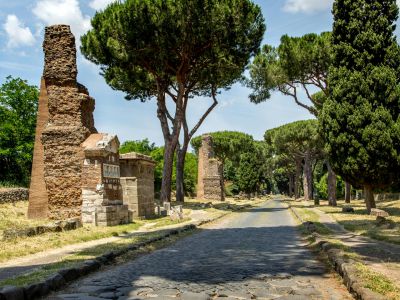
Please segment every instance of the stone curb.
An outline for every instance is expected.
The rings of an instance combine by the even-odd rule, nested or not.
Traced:
[[[350,293],[352,293],[355,298],[359,300],[385,300],[385,297],[369,289],[364,287],[364,283],[362,279],[357,275],[357,271],[355,265],[356,261],[347,258],[343,255],[343,251],[339,249],[335,248],[335,245],[327,241],[321,239],[321,236],[316,233],[313,233],[313,236],[317,238],[316,244],[319,250],[325,254],[326,254],[335,271],[342,277],[343,281]],[[304,221],[290,204],[287,203],[288,206],[293,213],[296,217],[305,227],[309,233],[310,222]]]
[[[169,230],[161,236],[155,237],[141,243],[131,245],[117,251],[110,251],[94,259],[85,261],[79,265],[74,267],[63,269],[52,275],[43,281],[38,283],[34,283],[30,285],[22,287],[7,286],[0,290],[0,300],[26,300],[37,299],[45,296],[64,287],[71,282],[98,270],[101,266],[106,265],[113,261],[116,258],[125,254],[130,251],[133,251],[153,243],[175,235],[193,230],[206,223],[214,221],[222,217],[220,216],[216,218],[198,222]]]

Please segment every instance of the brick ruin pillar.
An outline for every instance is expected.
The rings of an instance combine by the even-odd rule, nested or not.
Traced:
[[[45,80],[41,78],[40,92],[38,104],[38,110],[34,149],[31,177],[29,197],[28,218],[32,219],[45,218],[47,217],[47,211],[48,199],[46,187],[44,179],[44,148],[41,139],[42,133],[48,121],[48,98]]]
[[[94,99],[90,97],[86,88],[77,82],[76,52],[75,39],[67,25],[54,25],[46,28],[43,46],[45,57],[45,61],[42,85],[43,96],[47,93],[48,110],[44,109],[46,100],[41,101],[44,110],[39,109],[38,124],[40,120],[46,120],[46,125],[43,129],[40,139],[43,146],[43,155],[40,149],[40,143],[35,144],[34,163],[32,172],[31,195],[29,206],[29,217],[43,217],[46,212],[49,219],[62,219],[81,216],[82,195],[81,179],[84,157],[84,153],[81,145],[91,133],[97,132],[94,126],[93,112],[95,103]],[[40,182],[42,171],[47,192],[47,196],[43,191],[43,186]],[[37,131],[40,135],[40,127]],[[38,142],[39,137],[35,137]]]
[[[197,197],[199,199],[203,199],[216,200],[223,201],[225,197],[224,194],[223,167],[222,165],[215,157],[213,149],[212,139],[210,135],[202,135],[202,144],[199,150],[198,159],[198,174]]]

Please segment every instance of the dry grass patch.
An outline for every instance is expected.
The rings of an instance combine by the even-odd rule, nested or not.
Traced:
[[[387,219],[391,221],[395,226],[392,228],[378,227],[376,221],[376,217],[368,215],[366,210],[364,200],[352,200],[351,204],[347,204],[343,201],[338,201],[338,207],[331,207],[326,204],[328,203],[323,203],[317,208],[329,214],[333,217],[348,230],[356,233],[376,239],[398,244],[400,244],[400,200],[392,201],[383,201],[377,202],[377,207],[388,212],[391,215]],[[348,205],[353,207],[355,211],[354,213],[342,213],[342,207]]]
[[[125,238],[112,243],[105,244],[86,249],[75,254],[66,257],[59,262],[46,265],[40,268],[26,274],[5,280],[0,282],[0,287],[8,285],[19,286],[29,285],[30,284],[39,282],[45,279],[51,275],[62,269],[77,266],[86,260],[94,259],[95,258],[110,251],[117,251],[125,248],[129,245],[145,242],[155,237],[162,235],[161,231],[156,233],[148,233],[138,236]],[[116,258],[116,263],[122,263],[132,259],[138,256],[172,244],[180,238],[187,236],[195,232],[193,231],[186,231],[166,238],[160,241],[155,242],[140,248],[134,251],[130,251],[120,257]]]
[[[285,203],[286,202],[293,208],[303,221],[308,222],[312,222],[314,225],[317,233],[321,235],[327,235],[333,232],[329,229],[321,223],[318,214],[313,211],[309,209],[307,209],[307,204],[302,203],[298,201],[296,201],[292,199],[285,199]],[[301,230],[303,234],[309,234],[308,230],[306,229],[304,225],[301,225],[300,230]]]
[[[370,270],[368,267],[361,263],[357,263],[356,266],[358,276],[363,279],[365,289],[368,288],[375,292],[385,296],[389,300],[400,300],[400,290],[398,286],[385,276],[379,273]]]
[[[137,230],[145,224],[152,223],[155,228],[182,223],[191,220],[187,216],[182,220],[174,221],[167,217],[150,220],[135,220],[134,223],[110,227],[95,227],[91,225],[86,225],[76,230],[63,232],[51,232],[36,236],[30,237],[23,237],[7,240],[2,240],[2,232],[6,229],[18,228],[19,229],[33,226],[42,225],[50,222],[46,220],[29,220],[26,216],[28,205],[28,201],[21,201],[14,204],[0,204],[0,263],[11,259],[41,252],[47,250],[59,248],[64,246],[106,238],[123,234]]]
[[[24,228],[32,226],[43,225],[47,221],[29,220],[26,215],[28,208],[28,201],[19,201],[14,203],[10,203],[0,204],[0,237],[5,229],[14,228],[18,229],[19,228]]]

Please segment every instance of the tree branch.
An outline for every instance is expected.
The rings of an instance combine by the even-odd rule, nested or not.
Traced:
[[[315,114],[315,109],[299,101],[297,94],[297,89],[295,85],[288,83],[285,84],[289,86],[290,86],[291,90],[292,88],[293,90],[292,94],[288,89],[286,89],[282,86],[278,86],[278,90],[282,93],[289,96],[293,97],[294,101],[295,99],[296,104],[308,110],[311,114]]]
[[[213,104],[207,109],[207,110],[200,119],[190,132],[189,135],[189,140],[191,139],[194,134],[202,124],[206,118],[211,112],[218,104],[218,102],[216,98],[216,90],[213,86],[212,91]]]

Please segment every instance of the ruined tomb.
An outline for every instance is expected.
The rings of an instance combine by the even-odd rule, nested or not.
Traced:
[[[84,152],[84,159],[82,175],[82,223],[91,223],[95,225],[108,226],[123,224],[130,222],[127,205],[123,205],[122,196],[122,187],[120,183],[119,148],[119,142],[117,137],[113,135],[99,133],[90,135],[82,145]]]
[[[97,133],[94,124],[93,114],[95,103],[85,87],[77,82],[76,52],[75,39],[67,25],[55,25],[46,27],[43,45],[45,60],[40,94],[30,191],[28,215],[29,218],[46,218],[60,220],[71,218],[81,218],[82,210],[82,188],[91,186],[88,181],[96,181],[100,188],[95,190],[100,192],[103,178],[96,177],[88,179],[84,165],[87,161],[82,143],[90,136]],[[118,218],[111,215],[119,204],[119,210],[127,212],[127,207],[115,201],[109,215],[106,219],[114,220]],[[109,199],[110,192],[104,196],[101,206],[107,207],[116,198]],[[108,146],[103,149],[96,149],[106,156],[110,156]],[[100,223],[105,225],[117,223],[113,221]],[[102,141],[107,135],[98,135]],[[113,156],[119,156],[117,151]],[[111,139],[110,144],[116,142]],[[121,197],[116,200],[122,201]],[[93,155],[88,151],[89,155]]]
[[[223,201],[225,197],[224,194],[223,167],[221,163],[215,157],[213,149],[212,139],[210,135],[202,135],[202,143],[198,155],[198,177],[197,194],[197,198],[200,199],[216,200]]]
[[[130,210],[135,217],[148,217],[153,216],[155,212],[154,193],[154,171],[156,163],[148,156],[132,152],[130,153],[120,155],[121,184],[123,189],[123,198],[124,204],[128,205]]]

